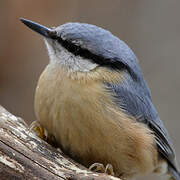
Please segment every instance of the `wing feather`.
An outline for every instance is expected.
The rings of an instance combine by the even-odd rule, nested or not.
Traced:
[[[159,153],[165,158],[167,159],[169,163],[175,167],[175,154],[173,150],[171,142],[166,129],[159,117],[155,108],[152,103],[151,99],[149,95],[136,90],[132,88],[128,88],[127,84],[125,87],[123,84],[113,84],[107,83],[106,86],[111,92],[115,92],[113,94],[114,97],[112,98],[118,106],[126,111],[126,112],[134,117],[137,117],[137,121],[147,124],[148,127],[154,132]]]

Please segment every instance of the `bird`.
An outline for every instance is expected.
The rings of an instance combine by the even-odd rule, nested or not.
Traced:
[[[38,81],[35,93],[34,108],[37,119],[32,126],[36,133],[43,138],[45,133],[50,139],[54,138],[60,148],[72,158],[86,167],[90,167],[90,170],[105,172],[123,179],[124,180],[129,180],[152,173],[155,173],[162,176],[168,180],[180,180],[180,174],[177,167],[175,152],[169,135],[152,102],[151,93],[142,73],[137,57],[127,44],[114,35],[109,31],[95,25],[75,22],[71,22],[55,27],[47,27],[32,21],[23,18],[19,18],[25,25],[42,36],[46,45],[49,57],[49,63],[41,75]]]

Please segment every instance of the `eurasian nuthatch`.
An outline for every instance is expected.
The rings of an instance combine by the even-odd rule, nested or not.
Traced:
[[[159,117],[155,108],[152,103],[150,91],[144,79],[136,57],[130,48],[122,41],[113,35],[108,31],[94,25],[79,23],[69,23],[53,28],[48,28],[34,22],[24,19],[20,19],[24,24],[44,37],[50,59],[49,63],[40,77],[36,90],[35,97],[35,112],[37,117],[37,121],[49,134],[54,136],[58,144],[62,149],[66,153],[79,162],[87,167],[96,162],[105,165],[112,164],[115,175],[124,179],[129,179],[152,172],[161,174],[172,180],[180,180],[180,175],[176,167],[175,157],[175,153],[168,135],[167,131]]]

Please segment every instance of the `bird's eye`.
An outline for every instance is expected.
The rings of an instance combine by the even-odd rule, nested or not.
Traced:
[[[76,56],[81,54],[79,54],[81,50],[81,47],[75,44],[70,41],[64,40],[60,37],[57,39],[58,42],[70,52],[74,54]]]
[[[48,35],[53,39],[57,39],[58,37],[57,31],[53,30],[52,30],[48,32]]]

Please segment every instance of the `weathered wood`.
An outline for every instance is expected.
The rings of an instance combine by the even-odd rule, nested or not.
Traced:
[[[112,179],[117,180],[119,179],[105,174],[100,174],[94,173],[90,171],[81,165],[75,162],[60,151],[45,142],[39,138],[29,131],[28,127],[24,121],[24,120],[13,115],[0,106],[0,179],[3,180],[13,179],[17,180],[26,179],[40,179],[55,180],[59,179],[80,180],[108,180]]]

